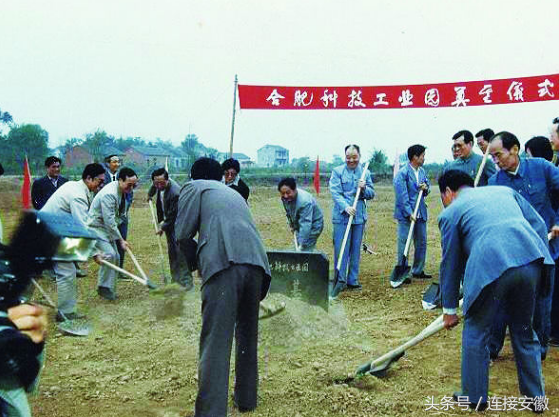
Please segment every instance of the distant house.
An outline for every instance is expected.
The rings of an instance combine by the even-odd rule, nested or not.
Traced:
[[[254,163],[250,158],[250,157],[243,153],[232,153],[232,158],[237,160],[240,164],[241,168],[246,168],[254,165]],[[218,155],[218,162],[222,162],[229,158],[229,152],[220,152]]]
[[[75,166],[82,167],[86,165],[95,161],[95,157],[89,151],[86,146],[82,145],[77,145],[70,148],[66,149],[63,158],[65,166],[70,168]],[[109,155],[116,155],[123,159],[125,155],[125,153],[117,148],[110,146],[102,149],[102,154],[103,158]],[[103,162],[103,159],[97,162]]]
[[[257,151],[257,161],[258,166],[263,167],[285,166],[289,164],[289,150],[280,146],[274,145],[266,145]]]
[[[108,147],[103,148],[103,158],[105,158],[111,155],[117,155],[121,160],[122,163],[125,157],[125,152],[117,148],[112,146],[108,146]]]
[[[80,145],[77,145],[67,149],[66,150],[63,158],[64,162],[64,166],[70,168],[76,166],[84,166],[88,164],[93,162],[93,157],[85,147]]]
[[[148,167],[155,166],[164,166],[166,160],[170,162],[171,153],[164,149],[156,147],[152,147],[132,146],[125,150],[126,160],[138,166],[144,166]]]
[[[171,167],[175,169],[176,170],[182,169],[186,169],[188,164],[188,156],[185,152],[180,149],[176,148],[171,153],[171,160],[169,164],[169,168],[171,169]]]

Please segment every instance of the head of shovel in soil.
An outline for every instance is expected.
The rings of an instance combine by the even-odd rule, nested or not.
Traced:
[[[82,337],[88,336],[92,332],[92,327],[90,323],[85,319],[79,319],[71,320],[66,317],[62,315],[64,321],[58,324],[58,330],[62,333],[66,335]]]
[[[341,378],[334,380],[334,384],[349,384],[354,382],[366,376],[367,375],[371,375],[380,378],[382,378],[386,376],[391,365],[395,362],[399,360],[405,353],[405,351],[400,352],[400,353],[390,357],[381,363],[376,363],[377,361],[367,363],[358,368],[355,374],[350,374],[345,378]]]

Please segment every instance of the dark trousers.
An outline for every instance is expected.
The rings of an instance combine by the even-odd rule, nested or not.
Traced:
[[[258,326],[259,305],[264,271],[259,267],[248,265],[234,265],[214,275],[201,288],[202,304],[202,324],[199,354],[199,386],[195,409],[195,417],[226,417],[227,413],[230,360],[233,339],[235,335],[236,344],[234,401],[238,406],[247,409],[254,409],[257,404],[257,389],[258,381],[257,358]]]
[[[462,337],[462,394],[469,397],[469,401],[475,403],[487,401],[489,378],[489,356],[488,341],[495,315],[499,309],[503,310],[508,318],[519,383],[520,393],[529,397],[544,396],[544,391],[541,368],[540,345],[532,324],[541,277],[541,263],[537,261],[524,266],[509,269],[495,281],[484,288],[474,303],[468,311],[464,321]]]
[[[545,296],[540,294],[536,295],[535,307],[533,321],[533,326],[541,346],[541,357],[545,360],[549,347],[549,340],[553,335],[553,328],[552,299],[556,286],[553,279],[551,283],[551,293]],[[492,358],[497,358],[499,353],[503,349],[506,333],[506,329],[509,322],[509,318],[503,308],[497,311],[494,319],[489,340],[489,349]],[[559,266],[559,260],[556,260],[556,265],[555,269],[556,273]]]
[[[124,240],[128,239],[127,238],[128,226],[128,219],[126,218],[123,223],[122,223],[118,226],[118,230],[119,230]],[[117,248],[120,258],[119,265],[117,265],[121,268],[123,268],[125,252],[118,243],[117,245],[116,244]]]

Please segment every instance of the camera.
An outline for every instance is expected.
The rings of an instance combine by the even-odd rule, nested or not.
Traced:
[[[28,301],[25,295],[33,277],[52,266],[53,261],[86,261],[94,248],[96,236],[83,225],[77,222],[68,214],[56,215],[33,211],[26,211],[8,246],[0,244],[0,311],[6,313],[8,309]],[[0,365],[0,375],[8,377],[28,389],[39,374],[40,365],[37,355],[42,352],[43,345],[34,343],[29,337],[20,332],[3,313],[0,317]]]

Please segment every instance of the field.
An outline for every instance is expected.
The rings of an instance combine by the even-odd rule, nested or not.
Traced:
[[[392,217],[394,196],[391,186],[376,185],[377,196],[369,206],[369,220],[365,239],[376,254],[362,254],[360,281],[365,289],[359,293],[344,293],[328,313],[297,300],[287,300],[286,312],[261,322],[259,354],[260,381],[258,409],[246,416],[336,416],[459,415],[467,412],[459,410],[426,410],[426,401],[431,396],[436,404],[460,387],[460,352],[461,326],[451,331],[442,331],[407,352],[405,356],[392,366],[385,378],[368,377],[348,385],[335,382],[354,372],[358,366],[396,347],[428,325],[441,311],[427,312],[421,308],[421,295],[429,283],[417,281],[396,291],[387,283],[395,261],[395,240],[396,224]],[[116,416],[175,417],[192,413],[197,390],[197,362],[200,321],[199,281],[185,301],[184,315],[157,320],[154,313],[162,301],[154,298],[141,286],[133,282],[119,282],[117,303],[102,301],[96,294],[96,265],[92,262],[87,266],[88,277],[79,279],[80,297],[79,309],[87,314],[95,328],[88,338],[63,337],[51,323],[47,348],[47,358],[39,393],[31,401],[35,417]],[[289,249],[292,242],[278,194],[274,188],[253,188],[249,206],[267,248]],[[144,189],[138,191],[131,213],[129,241],[140,263],[155,281],[160,281],[160,263]],[[492,366],[490,374],[490,391],[495,396],[519,397],[515,365],[509,339],[501,357]],[[428,198],[429,211],[427,272],[437,276],[440,257],[440,240],[436,218],[442,207],[437,190],[433,189]],[[7,233],[15,226],[19,212],[19,183],[5,178],[0,184],[0,209]],[[559,351],[554,347],[543,365],[550,410],[547,415],[557,415],[559,400]],[[327,254],[332,265],[332,253],[329,193],[325,189],[318,199],[326,217],[325,228],[317,248]],[[51,295],[56,296],[56,286],[49,278],[39,281]],[[491,415],[523,415],[520,411],[486,411]],[[134,271],[131,260],[127,257],[125,268]],[[239,414],[231,406],[230,415]]]

